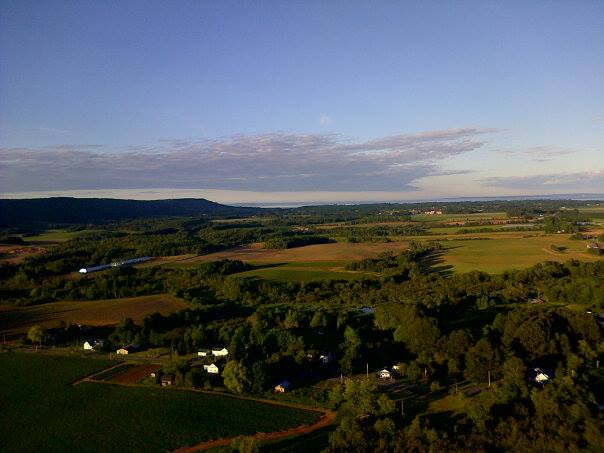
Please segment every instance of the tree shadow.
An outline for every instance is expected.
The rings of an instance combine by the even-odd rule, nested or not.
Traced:
[[[449,264],[445,264],[444,256],[446,251],[440,250],[431,253],[425,256],[420,260],[419,264],[424,272],[429,273],[434,273],[438,274],[442,276],[449,276],[453,275],[453,266]]]

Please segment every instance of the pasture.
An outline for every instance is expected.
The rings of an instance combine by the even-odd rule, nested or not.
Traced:
[[[186,304],[182,301],[167,294],[93,301],[64,301],[26,307],[0,305],[0,331],[10,335],[25,333],[32,325],[41,324],[48,328],[60,327],[61,323],[82,324],[92,326],[113,325],[127,317],[132,318],[135,322],[139,322],[145,317],[153,313],[158,312],[165,315],[185,308]]]
[[[194,265],[202,261],[221,259],[240,259],[260,267],[237,275],[244,277],[253,277],[277,281],[292,281],[303,282],[312,280],[351,279],[361,278],[371,274],[345,271],[344,267],[347,262],[376,256],[384,252],[399,253],[407,248],[410,240],[424,241],[433,240],[440,240],[444,248],[437,265],[449,266],[454,272],[461,273],[476,270],[492,273],[500,273],[506,270],[526,268],[543,261],[557,261],[562,262],[572,259],[594,261],[602,258],[588,253],[585,240],[571,240],[569,234],[547,234],[537,231],[495,231],[491,232],[466,234],[439,234],[427,236],[419,236],[389,243],[337,243],[316,245],[282,250],[266,250],[257,245],[249,247],[241,247],[217,253],[175,261],[173,259],[168,265]],[[552,245],[565,248],[562,252],[553,250]],[[453,233],[458,227],[449,228]]]
[[[2,353],[0,357],[0,399],[2,406],[0,413],[0,436],[3,452],[41,451],[56,452],[68,451],[113,452],[132,451],[163,452],[212,439],[280,430],[314,422],[319,414],[308,411],[219,395],[172,389],[134,387],[86,382],[73,386],[69,384],[79,378],[110,365],[107,361],[32,354]]]
[[[263,264],[313,262],[353,261],[376,256],[381,253],[391,251],[397,254],[408,247],[408,240],[387,243],[337,243],[319,244],[287,249],[264,249],[261,244],[257,243],[250,246],[238,247],[223,251],[179,260],[172,260],[165,265],[174,266],[193,266],[200,262],[226,259],[239,260],[253,264]]]
[[[482,213],[460,214],[450,214],[444,213],[439,215],[421,214],[416,214],[411,216],[411,220],[417,222],[454,222],[483,221],[502,220],[507,218],[507,214],[504,212],[480,212]]]
[[[602,258],[586,252],[586,241],[576,240],[570,240],[568,234],[556,234],[528,236],[532,233],[525,233],[526,237],[508,237],[498,238],[495,232],[490,239],[458,239],[442,242],[445,249],[442,257],[444,264],[452,266],[455,272],[461,273],[476,270],[492,273],[500,273],[510,269],[519,269],[529,267],[543,261],[555,261],[562,262],[574,259],[586,261],[595,261]],[[551,249],[551,245],[566,247],[565,251],[559,252]]]
[[[291,265],[282,266],[262,267],[237,274],[238,277],[245,278],[259,278],[264,280],[277,281],[285,281],[302,282],[332,280],[350,280],[362,278],[370,275],[369,273],[348,271],[341,267],[334,268],[330,267],[321,268],[314,265],[309,266]]]
[[[74,231],[59,229],[52,229],[33,235],[25,235],[21,237],[28,243],[52,243],[65,242],[72,239],[83,236],[88,235],[92,233],[102,231],[90,229]]]

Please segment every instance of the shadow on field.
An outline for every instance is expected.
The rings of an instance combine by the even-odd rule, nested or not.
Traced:
[[[424,270],[428,273],[436,273],[443,276],[449,276],[453,275],[453,266],[449,264],[444,264],[444,259],[445,251],[438,251],[430,254],[426,256],[421,259],[420,264]]]
[[[283,453],[306,453],[310,451],[321,451],[328,447],[329,434],[337,427],[334,425],[321,428],[311,433],[286,439],[281,441],[266,444],[260,447],[260,453],[274,453],[278,452]]]

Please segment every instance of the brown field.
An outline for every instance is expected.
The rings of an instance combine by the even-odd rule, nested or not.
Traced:
[[[27,257],[43,253],[47,250],[45,248],[33,246],[23,245],[0,245],[0,256],[5,255],[0,259],[0,263],[17,263],[21,261]]]
[[[376,256],[383,252],[391,251],[396,253],[404,250],[408,247],[409,241],[400,241],[387,243],[338,243],[320,244],[288,249],[264,249],[261,244],[257,243],[250,246],[239,247],[202,256],[186,257],[165,257],[165,264],[178,265],[193,265],[200,262],[230,259],[260,264],[267,263],[310,262],[331,261],[353,261]]]
[[[60,327],[61,323],[82,324],[92,326],[112,325],[127,317],[131,317],[136,322],[153,313],[158,312],[166,314],[186,308],[186,304],[173,296],[164,294],[129,298],[92,301],[63,301],[27,307],[5,306],[0,306],[0,331],[9,335],[14,335],[26,332],[32,325],[41,324],[48,328]]]
[[[120,383],[133,384],[139,383],[139,382],[147,377],[153,372],[155,372],[161,369],[162,365],[156,364],[145,364],[143,365],[139,365],[133,366],[127,369],[122,373],[117,374],[111,378],[111,382],[116,382]]]

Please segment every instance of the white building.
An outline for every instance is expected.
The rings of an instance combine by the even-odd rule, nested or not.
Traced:
[[[213,348],[211,352],[215,357],[224,357],[228,355],[228,350],[224,347],[220,348],[222,349],[217,348]]]
[[[534,381],[540,384],[541,384],[550,380],[550,376],[543,370],[540,368],[534,368]]]
[[[382,369],[384,370],[379,371],[378,376],[379,374],[380,379],[389,379],[393,376],[392,375],[390,371],[386,369]]]
[[[209,365],[203,365],[204,370],[208,373],[211,374],[220,374],[220,371],[217,365],[213,363]]]
[[[326,364],[330,363],[333,359],[334,358],[332,353],[330,352],[326,353],[319,356],[319,361],[324,364]]]
[[[83,347],[84,350],[93,350],[98,348],[102,348],[104,345],[104,341],[102,340],[88,340],[84,342]]]
[[[132,344],[125,346],[122,348],[117,350],[116,353],[120,355],[127,355],[131,353],[135,352],[140,349],[139,345],[135,344]]]
[[[202,349],[198,351],[198,357],[205,357],[212,353],[211,352],[209,349]]]

